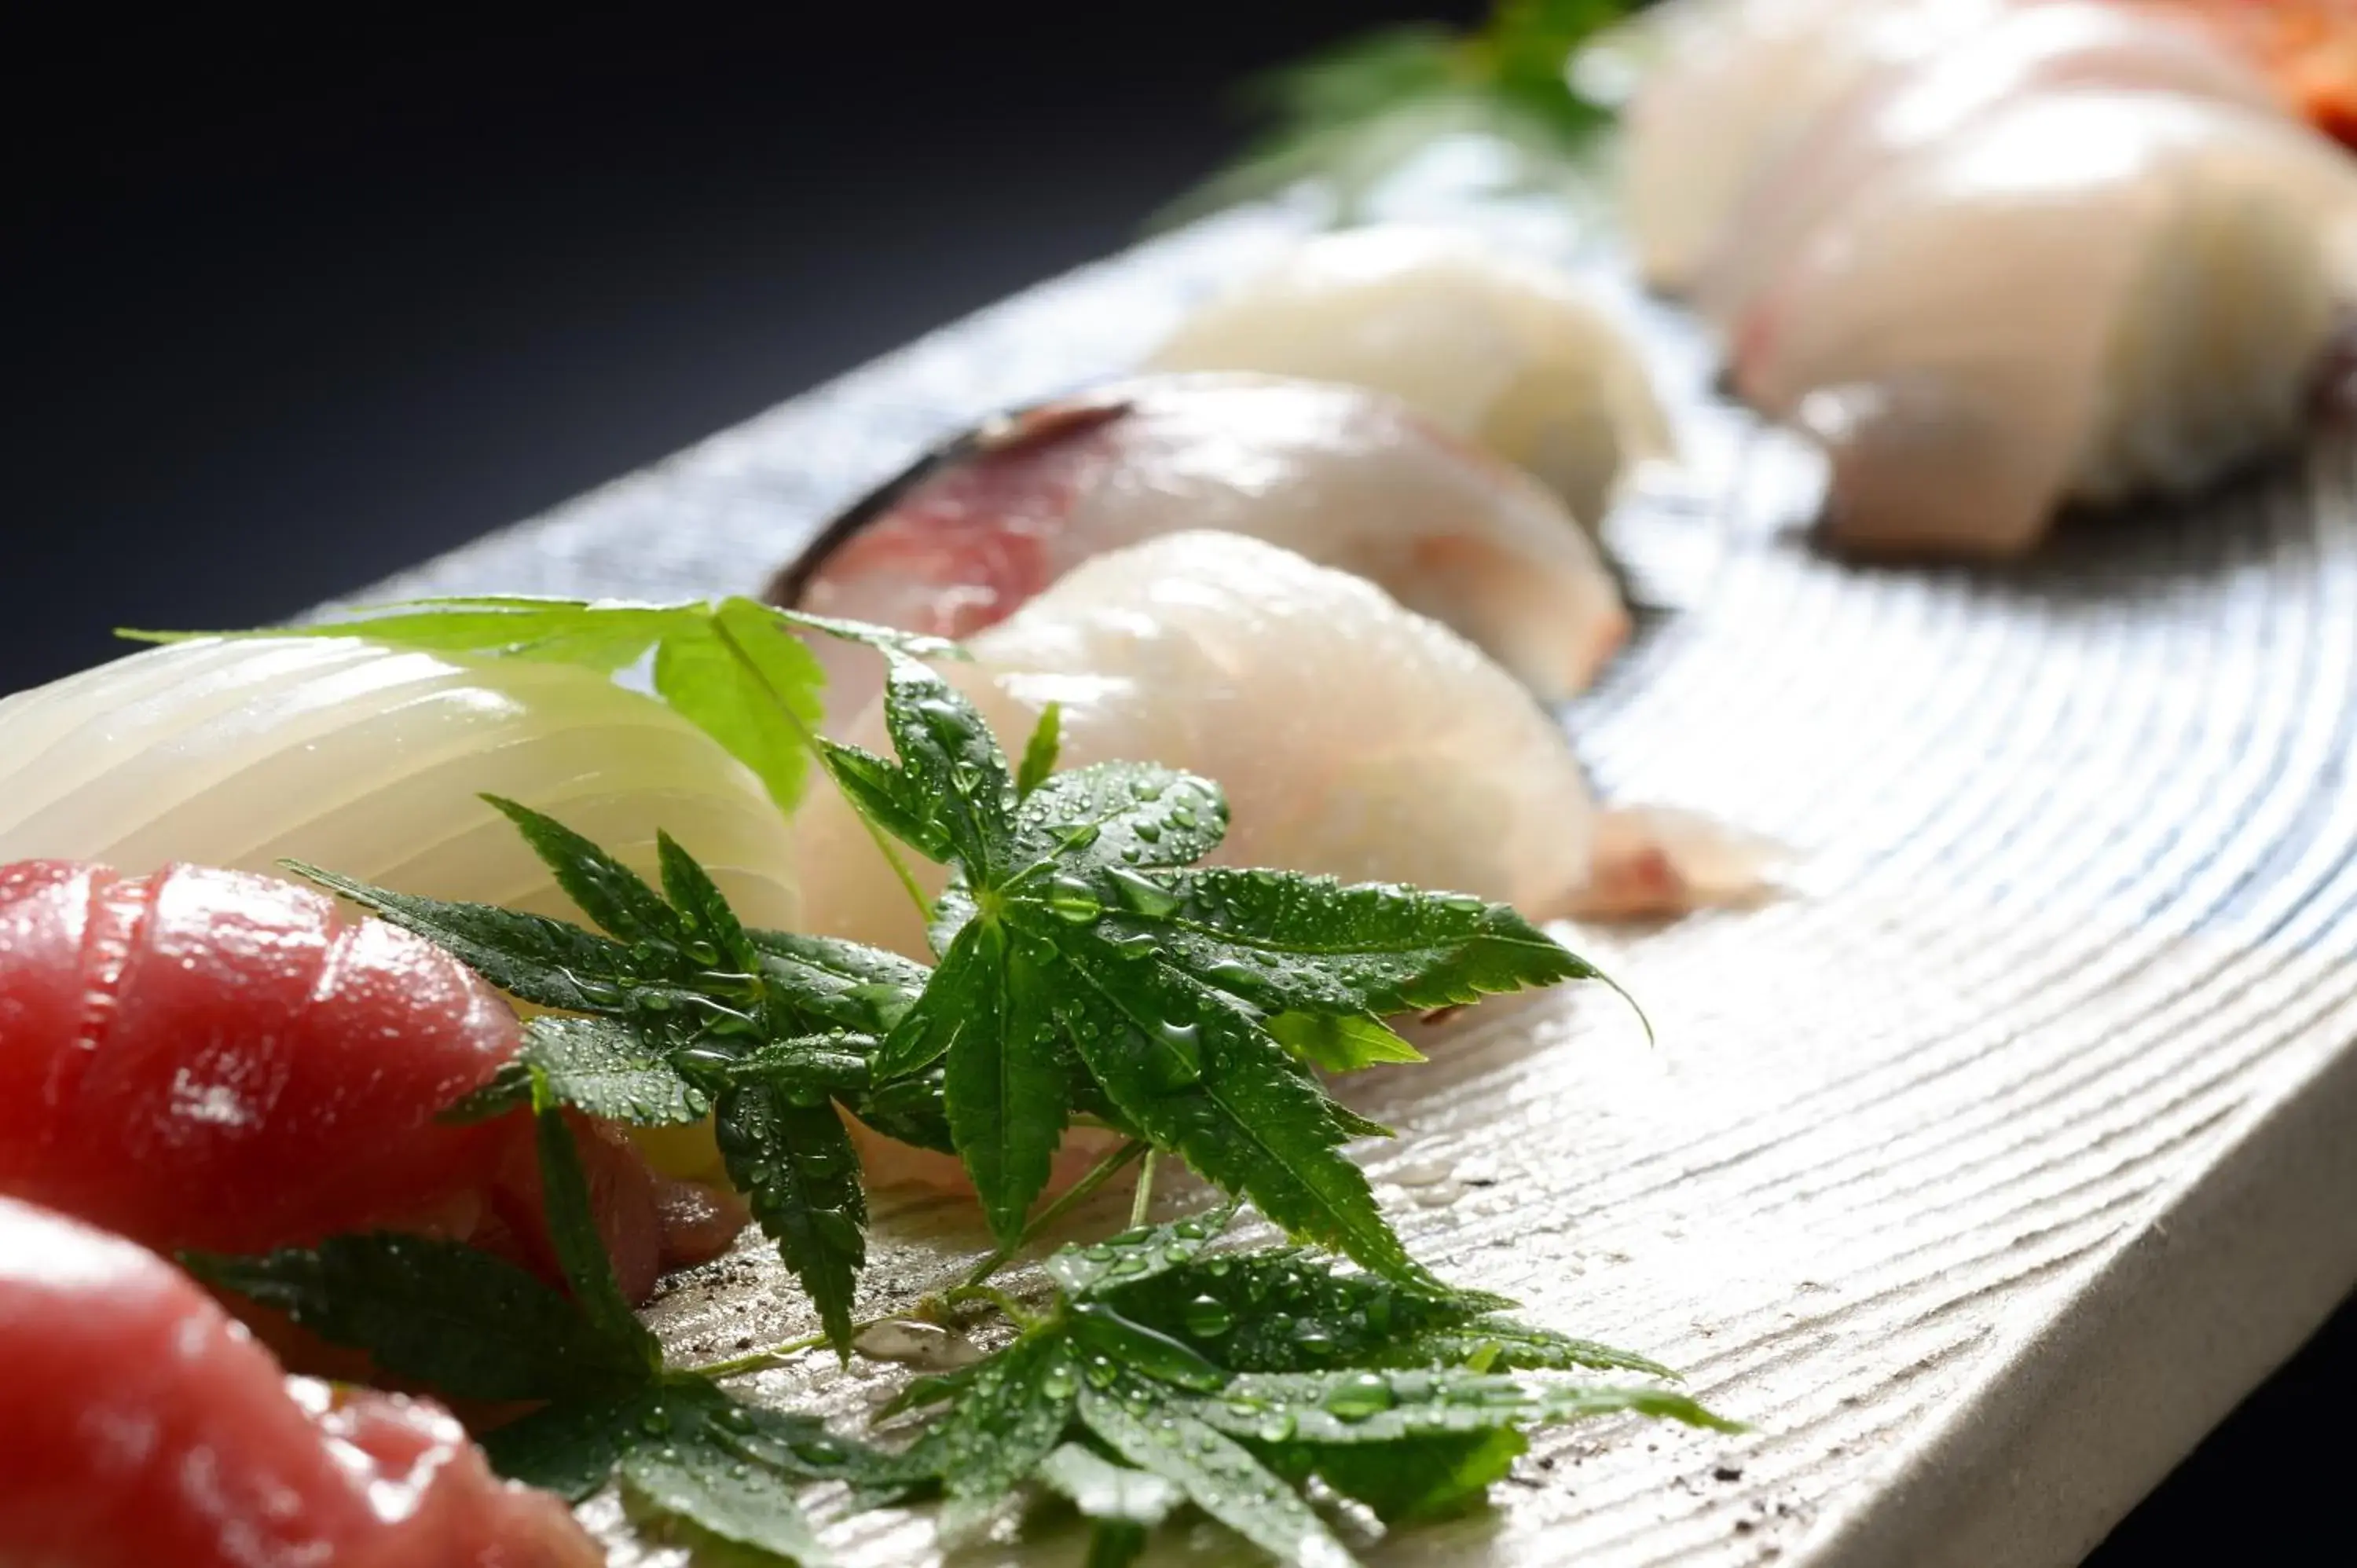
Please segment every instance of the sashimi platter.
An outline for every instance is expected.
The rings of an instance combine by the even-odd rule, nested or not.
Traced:
[[[2346,425],[2357,310],[2357,9],[2334,0],[1686,0],[1570,43],[1532,3],[1446,44],[1428,91],[1356,127],[1383,168],[1308,169],[955,326],[650,470],[278,628],[141,628],[124,658],[0,701],[0,1555],[10,1568],[1213,1563],[2060,1567],[2075,1563],[2357,1283],[2357,510]],[[1534,180],[1536,105],[1585,81],[1584,140]]]

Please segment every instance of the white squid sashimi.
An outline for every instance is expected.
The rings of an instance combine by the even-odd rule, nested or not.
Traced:
[[[2027,91],[2076,86],[2175,92],[2268,113],[2280,106],[2276,86],[2244,59],[2222,47],[2213,33],[2171,14],[2108,0],[2051,0],[2006,10],[1935,58],[1886,61],[1867,71],[1838,104],[1824,112],[1778,156],[1762,163],[1731,211],[1694,283],[1693,303],[1723,328],[1730,328],[1843,201],[1884,166],[1968,130],[1976,118]]]
[[[1349,387],[1250,375],[1191,375],[1141,378],[1013,416],[942,451],[831,525],[770,586],[770,598],[791,607],[963,639],[995,624],[1091,557],[1164,533],[1207,528],[1254,536],[1380,583],[1413,608],[1453,625],[1544,695],[1580,691],[1627,636],[1630,618],[1589,538],[1555,496],[1527,475],[1432,425],[1396,400]],[[875,660],[861,650],[821,645],[836,693],[863,696],[876,687]]]
[[[1250,538],[1190,532],[1165,536],[1093,559],[969,644],[977,662],[942,668],[978,704],[1005,745],[1017,750],[1049,702],[1060,704],[1064,765],[1147,758],[1218,780],[1231,802],[1231,831],[1213,860],[1447,889],[1511,903],[1531,914],[1659,912],[1754,893],[1757,869],[1727,855],[1728,842],[1673,819],[1599,811],[1559,727],[1506,673],[1449,628],[1405,609],[1372,584]],[[922,956],[925,938],[913,905],[832,790],[815,790],[796,823],[809,928]],[[884,750],[880,715],[873,708],[854,725],[854,739]]]
[[[1638,354],[1604,306],[1567,277],[1544,266],[1503,258],[1468,234],[1401,225],[1336,231],[1308,240],[1269,272],[1246,281],[1199,310],[1149,360],[1164,371],[1247,371],[1347,383],[1394,395],[1441,425],[1530,470],[1556,491],[1583,523],[1598,524],[1619,483],[1634,464],[1672,455],[1670,427]]]
[[[2357,171],[2330,142],[2281,117],[2172,94],[2067,91],[2029,94],[1974,121],[1966,130],[1886,169],[1843,203],[1748,314],[1736,337],[1736,381],[1749,402],[1813,435],[1833,459],[1828,529],[1835,542],[1864,548],[2005,556],[2033,545],[2062,502],[2204,484],[2296,434],[2348,289]]]
[[[705,735],[654,699],[624,690],[594,671],[515,660],[469,666],[350,639],[200,639],[152,649],[0,701],[0,863],[33,857],[96,860],[137,875],[177,861],[271,873],[289,856],[404,892],[579,917],[511,825],[478,797],[495,793],[558,817],[644,873],[654,871],[656,832],[664,829],[705,862],[748,924],[789,927],[796,915],[790,829],[757,779]]]
[[[1752,179],[1801,135],[1818,113],[1841,101],[1862,79],[1889,64],[1923,59],[1973,31],[2016,0],[1691,0],[1657,22],[1663,57],[1648,70],[1627,111],[1623,185],[1625,217],[1641,274],[1651,285],[1675,293],[1692,285]]]

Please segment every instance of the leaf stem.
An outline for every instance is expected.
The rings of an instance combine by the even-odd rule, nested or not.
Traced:
[[[1648,1047],[1655,1047],[1658,1044],[1650,1017],[1633,996],[1612,976],[1590,964],[1590,969],[1594,978],[1614,991],[1637,1016],[1643,1030]]]
[[[1090,1197],[1128,1164],[1150,1153],[1150,1146],[1142,1140],[1131,1139],[1096,1162],[1072,1187],[1033,1216],[1014,1240],[999,1247],[978,1262],[960,1283],[962,1288],[979,1286],[1003,1267],[1021,1250],[1066,1213]]]
[[[921,919],[929,923],[933,919],[933,902],[927,897],[898,847],[881,827],[870,820],[854,806],[854,813],[859,820],[915,907]]]
[[[1134,1193],[1129,1226],[1134,1230],[1144,1227],[1148,1221],[1153,1196],[1157,1155],[1150,1147],[1145,1155]]]
[[[822,1333],[726,1359],[670,1369],[669,1375],[703,1377],[716,1380],[744,1375],[781,1366],[802,1352],[828,1346],[828,1337]],[[882,1319],[869,1319],[852,1326],[855,1335]]]
[[[826,767],[825,754],[815,734],[805,725],[724,622],[716,614],[710,622],[714,632],[736,661],[754,679],[823,768]],[[898,848],[885,831],[853,804],[853,811],[917,908],[921,918],[929,922],[932,917],[932,901],[927,897]]]
[[[944,1301],[952,1305],[971,1301],[984,1301],[994,1306],[1019,1329],[1027,1330],[1036,1326],[1037,1317],[1006,1293],[992,1286],[981,1284],[961,1284],[945,1294]]]

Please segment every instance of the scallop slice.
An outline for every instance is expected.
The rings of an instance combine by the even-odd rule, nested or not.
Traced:
[[[1620,481],[1636,464],[1673,454],[1670,426],[1638,354],[1602,304],[1561,273],[1501,256],[1467,234],[1401,225],[1338,231],[1307,241],[1272,270],[1246,282],[1197,311],[1148,360],[1157,370],[1259,371],[1354,385],[1395,396],[1437,424],[1528,469],[1556,491],[1581,522],[1598,525]]]

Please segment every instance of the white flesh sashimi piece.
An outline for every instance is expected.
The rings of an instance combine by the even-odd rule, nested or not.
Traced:
[[[1530,915],[1652,913],[1751,897],[1759,881],[1731,863],[1750,846],[1701,832],[1688,820],[1598,811],[1560,728],[1506,673],[1446,627],[1405,610],[1371,584],[1248,538],[1199,532],[1169,535],[1093,559],[1002,624],[972,639],[975,663],[942,668],[982,709],[1005,747],[1017,752],[1048,703],[1060,704],[1064,767],[1119,759],[1150,759],[1211,778],[1227,791],[1232,827],[1212,861],[1410,884],[1512,903]],[[924,956],[919,913],[837,793],[817,788],[795,823],[810,929]],[[874,706],[852,728],[855,741],[888,751]]]
[[[497,793],[561,819],[644,874],[655,871],[657,830],[665,830],[705,863],[748,925],[784,928],[796,918],[790,828],[756,778],[707,736],[661,703],[585,669],[514,660],[464,667],[436,657],[346,639],[196,640],[155,648],[0,701],[0,862],[35,857],[89,858],[139,875],[176,861],[277,874],[280,857],[296,858],[404,893],[496,904],[577,919],[578,914],[512,826],[478,797]]]
[[[1802,135],[1813,119],[1879,68],[1930,58],[2017,0],[1695,0],[1654,23],[1663,46],[1662,59],[1649,70],[1625,115],[1624,209],[1641,274],[1653,287],[1677,293],[1692,285],[1754,177]]]
[[[1040,412],[1006,440],[983,443],[929,472],[828,550],[789,596],[809,610],[954,637],[978,633],[1091,558],[1161,534],[1202,528],[1249,535],[1379,583],[1414,608],[1452,625],[1544,695],[1580,691],[1627,636],[1629,618],[1590,539],[1551,492],[1521,471],[1435,426],[1395,400],[1349,387],[1251,375],[1155,376],[1114,384],[1066,406]],[[872,656],[820,646],[839,691],[863,696],[876,686]]]
[[[1200,308],[1148,361],[1164,371],[1249,371],[1346,383],[1394,395],[1437,424],[1532,471],[1557,492],[1583,523],[1598,524],[1620,479],[1636,462],[1669,457],[1673,447],[1668,423],[1641,359],[1604,306],[1563,274],[1501,256],[1467,234],[1406,226],[1378,226],[1323,234],[1304,242],[1280,263]]]
[[[2330,142],[2279,117],[2175,94],[2062,91],[2027,94],[1975,120],[1962,132],[1885,169],[1845,201],[1749,312],[1736,338],[1736,381],[1749,402],[1815,435],[1833,459],[1828,529],[1835,542],[1861,548],[2004,556],[2033,545],[2065,499],[2201,484],[2294,435],[2346,289],[2357,171]]]
[[[2029,91],[2075,86],[2176,92],[2269,113],[2278,109],[2277,91],[2266,77],[2204,31],[2176,16],[2108,0],[2051,0],[2003,12],[1935,58],[1884,60],[1864,73],[1840,103],[1822,113],[1782,153],[1762,164],[1728,217],[1695,283],[1694,304],[1722,328],[1729,328],[1850,194],[1891,163],[1967,131],[1975,119]]]

